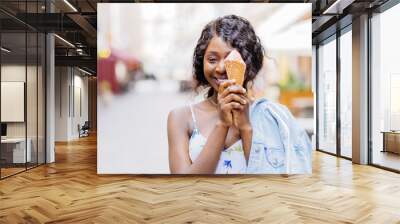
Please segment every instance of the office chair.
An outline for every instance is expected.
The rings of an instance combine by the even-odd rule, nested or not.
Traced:
[[[90,128],[89,121],[85,121],[84,125],[81,126],[83,127],[79,127],[81,125],[78,125],[79,132],[79,138],[82,137],[86,137],[90,134],[88,133]]]

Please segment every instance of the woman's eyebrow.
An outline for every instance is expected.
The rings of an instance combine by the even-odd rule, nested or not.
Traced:
[[[205,54],[208,55],[219,55],[219,53],[215,51],[209,51]]]
[[[220,56],[224,58],[232,51],[222,52],[216,51],[210,50],[212,51],[209,51],[205,54],[208,55],[213,55]]]

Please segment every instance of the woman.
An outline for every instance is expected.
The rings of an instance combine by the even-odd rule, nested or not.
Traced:
[[[252,26],[246,19],[234,15],[230,15],[216,19],[205,26],[195,49],[193,60],[194,78],[197,82],[197,88],[203,87],[209,88],[206,99],[199,103],[172,110],[168,116],[169,161],[171,173],[176,174],[228,174],[251,173],[311,173],[311,144],[306,134],[295,122],[293,117],[286,108],[275,103],[270,102],[265,99],[251,100],[247,93],[252,82],[261,68],[264,55],[264,50]],[[243,86],[236,85],[235,80],[228,80],[224,64],[224,60],[232,50],[238,51],[246,65],[245,77]]]

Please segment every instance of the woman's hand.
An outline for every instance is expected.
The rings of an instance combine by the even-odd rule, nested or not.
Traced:
[[[218,111],[220,120],[219,123],[226,127],[234,126],[233,125],[233,117],[232,110],[240,106],[240,104],[234,101],[233,101],[231,97],[227,97],[226,90],[229,86],[231,86],[235,84],[235,82],[231,80],[223,80],[219,85],[219,90],[217,99],[218,103]]]
[[[249,114],[250,99],[249,99],[246,94],[246,90],[242,87],[237,85],[230,88],[241,88],[243,93],[244,94],[239,94],[241,106],[239,109],[234,109],[233,112],[233,124],[240,132],[244,131],[248,131],[252,130]]]
[[[250,129],[251,127],[249,116],[249,109],[250,101],[246,95],[246,90],[242,87],[238,85],[235,85],[235,81],[230,80],[226,80],[221,83],[219,88],[218,101],[220,105],[226,105],[225,110],[223,110],[223,117],[230,121],[225,123],[230,126],[234,126],[240,130],[238,131]]]

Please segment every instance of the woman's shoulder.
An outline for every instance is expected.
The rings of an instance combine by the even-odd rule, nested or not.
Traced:
[[[260,98],[256,100],[255,100],[252,105],[252,113],[264,115],[262,116],[277,116],[282,117],[286,119],[291,119],[292,117],[291,113],[285,105],[275,102],[269,100],[265,98]]]
[[[298,123],[296,119],[285,105],[262,98],[255,101],[252,106],[253,106],[253,122],[258,123],[262,126],[263,125],[268,125],[272,123],[277,125],[277,127],[281,129],[285,129],[285,131],[291,131],[292,133],[296,133],[303,134],[304,130]]]
[[[189,120],[191,117],[190,107],[187,105],[185,106],[183,106],[177,107],[171,110],[168,115],[168,126],[178,128],[181,130],[186,130],[187,132],[189,125]]]
[[[180,106],[172,109],[169,113],[170,116],[174,116],[184,118],[191,118],[191,111],[195,109],[193,108],[201,108],[205,102],[206,101],[202,101],[200,102],[187,104],[187,105]]]
[[[186,106],[181,106],[171,109],[168,115],[169,119],[173,119],[179,121],[183,121],[190,116],[190,109],[189,105],[184,105]]]

